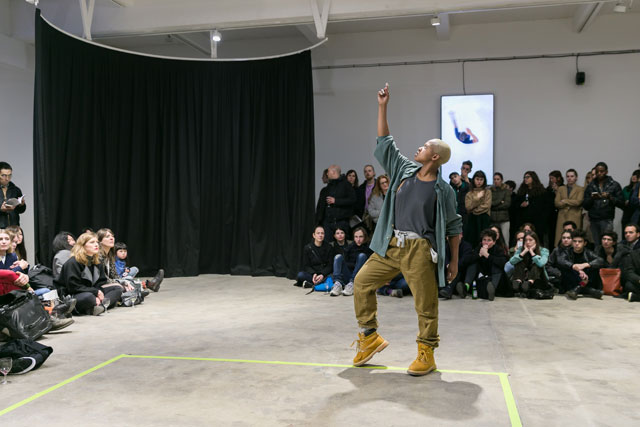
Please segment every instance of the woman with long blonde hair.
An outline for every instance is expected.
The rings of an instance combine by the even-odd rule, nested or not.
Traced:
[[[100,260],[100,246],[97,235],[93,233],[83,233],[77,240],[71,251],[72,256],[63,266],[56,284],[62,291],[73,296],[77,301],[75,310],[81,314],[89,314],[98,315],[104,312],[106,308],[113,308],[120,299],[122,294],[122,287],[118,284],[110,284]]]

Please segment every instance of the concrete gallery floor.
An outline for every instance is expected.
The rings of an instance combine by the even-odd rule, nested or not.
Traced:
[[[639,305],[606,296],[603,301],[588,299],[569,301],[561,296],[547,302],[499,298],[494,302],[466,300],[440,301],[441,347],[435,352],[439,371],[424,377],[410,377],[404,372],[415,356],[417,323],[412,298],[379,297],[380,332],[391,345],[371,360],[377,365],[365,369],[349,367],[355,351],[349,347],[357,334],[352,297],[330,297],[318,292],[310,295],[287,279],[208,275],[195,278],[166,279],[159,293],[151,295],[143,305],[132,308],[119,308],[98,317],[78,317],[75,324],[65,330],[45,336],[41,342],[54,348],[54,352],[41,369],[24,375],[9,377],[11,384],[0,386],[0,426],[237,426],[406,425],[541,426],[640,425],[637,401],[640,391],[637,371],[640,335]]]

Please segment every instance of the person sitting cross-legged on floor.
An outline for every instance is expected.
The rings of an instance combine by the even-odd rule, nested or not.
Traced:
[[[623,261],[622,278],[623,288],[627,295],[628,302],[640,302],[640,250],[634,250],[625,257]]]
[[[472,283],[476,281],[477,287],[476,291],[481,298],[485,298],[491,301],[495,298],[495,291],[500,281],[507,258],[503,250],[496,245],[497,237],[496,232],[490,229],[484,229],[480,235],[481,241],[479,246],[474,251],[473,256],[467,268],[466,275],[464,283],[460,282],[456,285],[457,292],[461,298],[465,298],[467,294],[472,293]],[[477,279],[484,279],[485,277],[489,280],[476,280]]]
[[[313,241],[305,246],[303,250],[303,270],[298,273],[296,282],[293,285],[309,288],[322,284],[330,277],[332,271],[333,259],[335,253],[333,248],[329,243],[324,240],[325,236],[325,229],[320,225],[315,227],[313,234]]]
[[[344,255],[335,255],[333,267],[333,280],[334,284],[330,294],[332,296],[338,296],[341,294],[347,296],[353,295],[353,282],[355,277],[360,269],[368,259],[372,252],[368,245],[368,241],[366,230],[362,227],[357,227],[353,233],[354,241],[345,248]]]
[[[458,253],[458,272],[457,276],[445,284],[445,286],[439,288],[439,297],[443,298],[447,300],[451,299],[457,284],[464,281],[467,266],[475,259],[473,249],[470,243],[463,239],[462,233],[461,232]],[[445,265],[449,264],[451,256],[449,247],[447,245],[446,250]]]
[[[514,269],[511,281],[513,288],[514,296],[529,297],[537,290],[546,290],[550,288],[547,276],[545,270],[545,265],[548,261],[549,253],[548,249],[541,247],[539,239],[535,232],[525,232],[524,242],[524,246],[521,251],[515,253],[509,262],[514,265]]]
[[[389,283],[378,289],[377,294],[379,295],[390,296],[394,297],[401,298],[405,295],[412,295],[408,284],[401,272],[397,276],[392,279]]]
[[[599,276],[599,269],[603,267],[604,263],[603,259],[598,257],[596,253],[586,248],[586,239],[584,230],[576,230],[572,232],[572,248],[561,253],[558,260],[558,264],[561,270],[561,291],[566,290],[566,294],[569,299],[575,300],[581,294],[600,299],[602,298],[601,282]]]

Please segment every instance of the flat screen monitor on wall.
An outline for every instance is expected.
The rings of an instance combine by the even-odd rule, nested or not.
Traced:
[[[471,160],[473,164],[473,169],[469,177],[476,171],[480,170],[484,171],[487,177],[488,185],[492,184],[494,151],[494,94],[483,94],[481,95],[449,95],[441,97],[441,139],[450,145],[452,154],[450,161],[442,167],[443,177],[447,182],[450,172],[460,173],[461,163],[466,160]]]

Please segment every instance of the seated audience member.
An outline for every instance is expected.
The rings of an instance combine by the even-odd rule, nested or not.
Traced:
[[[489,227],[491,230],[495,231],[497,236],[496,245],[503,250],[505,255],[508,255],[509,251],[509,249],[506,244],[504,237],[503,237],[501,228],[497,225],[494,224]]]
[[[52,249],[55,255],[54,256],[52,264],[52,269],[54,280],[58,278],[63,265],[71,256],[71,250],[76,243],[75,238],[70,232],[62,231],[55,236],[52,245]]]
[[[12,235],[4,229],[0,229],[0,270],[5,271],[10,271],[16,274],[8,274],[3,276],[2,286],[0,284],[0,290],[3,294],[15,289],[21,289],[30,290],[28,275],[24,274],[19,266],[14,265],[18,259],[15,253],[12,252]]]
[[[495,291],[500,281],[507,258],[502,249],[496,246],[497,235],[492,229],[486,229],[480,234],[481,240],[479,247],[475,249],[467,269],[464,283],[461,282],[457,284],[456,289],[461,298],[465,298],[468,293],[473,292],[473,282],[476,281],[476,290],[479,297],[485,297],[491,301],[495,298]],[[487,281],[475,280],[485,277],[489,280]]]
[[[333,165],[328,168],[329,182],[326,187],[321,190],[316,209],[316,217],[317,223],[323,226],[327,233],[327,240],[332,242],[335,229],[340,226],[344,229],[348,229],[349,225],[349,221],[353,214],[356,201],[356,194],[352,186],[341,172],[340,166]]]
[[[445,299],[451,299],[457,284],[464,281],[467,266],[474,258],[473,249],[470,243],[463,239],[462,233],[459,241],[458,258],[458,272],[456,277],[439,289],[439,296]],[[446,252],[445,265],[448,267],[451,255],[448,243],[445,247]]]
[[[487,187],[486,176],[483,171],[479,170],[474,173],[471,183],[471,189],[467,194],[465,198],[465,206],[468,213],[467,222],[464,228],[464,238],[473,246],[477,245],[480,240],[480,235],[482,231],[489,227],[490,219],[489,215],[491,207],[492,193]]]
[[[139,271],[139,270],[136,266],[128,267],[127,265],[128,249],[126,244],[122,242],[116,242],[114,246],[116,259],[115,260],[115,266],[117,274],[120,278],[131,280],[135,278]]]
[[[105,269],[105,272],[112,286],[119,285],[123,287],[123,292],[135,290],[131,280],[121,277],[118,273],[116,266],[115,243],[115,235],[109,228],[103,228],[97,231],[98,240],[101,248],[100,253],[100,260]],[[157,293],[164,278],[164,270],[160,268],[152,279],[142,282],[143,287],[153,291]],[[143,296],[148,295],[148,291],[143,291]]]
[[[346,230],[340,227],[337,227],[334,233],[334,241],[330,243],[334,249],[335,254],[344,256],[344,252],[347,247],[353,241],[347,240]]]
[[[600,245],[596,246],[595,251],[597,256],[603,259],[604,263],[603,268],[621,268],[623,258],[628,254],[629,250],[623,246],[618,247],[618,237],[617,233],[611,230],[605,230],[602,234]]]
[[[511,280],[514,296],[527,297],[531,297],[532,292],[539,290],[546,290],[550,287],[545,270],[545,266],[548,260],[549,254],[548,249],[541,247],[539,239],[536,233],[532,232],[526,232],[524,239],[524,246],[520,252],[514,254],[511,258],[509,262],[514,265],[514,268]]]
[[[571,248],[572,246],[572,242],[571,231],[564,231],[561,233],[561,237],[556,247],[549,256],[549,259],[545,267],[550,283],[558,290],[560,290],[561,272],[558,262],[561,253]]]
[[[640,181],[634,187],[630,195],[629,204],[632,210],[628,224],[629,223],[640,224]]]
[[[536,228],[534,224],[530,223],[527,222],[522,224],[519,230],[521,231],[528,232],[536,232]]]
[[[91,314],[95,316],[104,313],[105,307],[110,308],[115,307],[122,295],[122,286],[109,286],[109,281],[104,270],[104,266],[100,261],[100,243],[98,243],[98,236],[93,233],[84,233],[79,237],[71,252],[71,258],[63,265],[56,283],[59,290],[76,298],[76,311],[81,314]]]
[[[402,298],[405,294],[410,295],[411,293],[410,289],[401,272],[387,284],[380,288],[377,292],[378,295],[390,296],[400,298]]]
[[[492,197],[491,209],[490,213],[491,221],[498,226],[503,241],[509,241],[509,211],[511,204],[511,196],[512,192],[510,188],[503,183],[503,174],[495,171],[493,179],[493,186],[491,187]]]
[[[604,265],[604,261],[600,258],[592,251],[586,248],[585,232],[581,230],[577,230],[572,233],[572,247],[560,254],[558,261],[561,271],[561,292],[565,291],[568,298],[574,300],[581,294],[600,299],[602,298],[601,282],[599,276],[599,269]]]
[[[638,197],[638,188],[634,193],[634,189],[638,183],[640,179],[640,169],[635,170],[631,176],[629,184],[622,189],[622,193],[624,202],[624,206],[623,213],[621,220],[621,226],[624,230],[625,225],[629,223],[633,223],[637,221],[632,221],[632,216],[633,218],[635,212],[638,208],[637,204],[631,204],[631,196],[634,195],[637,201]]]
[[[620,245],[631,251],[640,250],[640,226],[634,223],[630,223],[625,226],[624,231],[624,241]]]
[[[623,260],[622,279],[623,289],[627,296],[628,302],[636,302],[640,301],[640,250],[635,250],[630,252],[628,256]]]
[[[456,172],[451,172],[449,176],[450,184],[456,194],[457,208],[457,212],[462,218],[463,224],[466,224],[467,220],[467,211],[465,207],[465,201],[466,195],[469,190],[469,184],[463,180],[461,176]]]
[[[302,264],[303,270],[298,273],[294,286],[301,286],[305,288],[311,288],[317,285],[323,284],[331,274],[333,265],[334,249],[329,243],[325,241],[325,229],[319,225],[315,227],[313,234],[313,241],[304,247]]]
[[[526,232],[522,230],[518,230],[515,236],[515,246],[509,249],[509,251],[507,255],[509,259],[517,253],[522,252],[524,245],[524,237]],[[513,273],[514,265],[509,262],[505,262],[504,271],[508,279],[510,279]]]
[[[389,189],[389,177],[386,175],[381,175],[376,179],[376,184],[371,192],[371,196],[369,199],[369,203],[367,207],[367,211],[373,222],[373,229],[375,229],[375,226],[378,222],[378,218],[382,209],[382,205]]]
[[[11,225],[6,228],[6,230],[13,234],[17,240],[17,244],[14,252],[15,252],[19,260],[27,261],[27,254],[26,247],[24,241],[24,234],[22,228],[18,225]]]
[[[330,293],[331,296],[338,296],[341,294],[345,296],[349,296],[353,295],[353,282],[358,272],[372,253],[368,243],[368,237],[366,231],[363,227],[357,227],[353,233],[354,241],[344,250],[344,256],[338,255],[334,256],[333,273],[333,280],[334,284]]]

